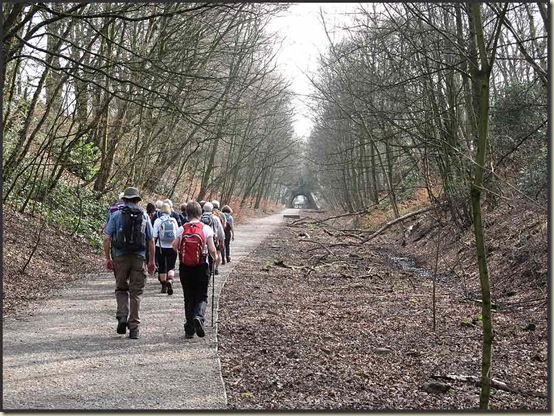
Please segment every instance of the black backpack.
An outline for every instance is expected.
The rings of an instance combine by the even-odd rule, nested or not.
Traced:
[[[117,230],[116,237],[112,243],[113,247],[120,249],[126,252],[135,252],[143,250],[146,248],[146,235],[145,231],[146,227],[146,222],[142,209],[125,206],[121,211],[122,227]]]
[[[185,223],[189,222],[188,216],[185,214],[181,214],[183,213],[179,214],[178,213],[181,223],[181,224],[183,227]]]

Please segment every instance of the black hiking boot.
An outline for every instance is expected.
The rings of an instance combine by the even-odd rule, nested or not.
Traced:
[[[127,317],[125,316],[117,317],[118,321],[116,332],[119,334],[124,334],[126,333],[127,325]]]
[[[161,293],[163,294],[167,293],[167,287],[166,282],[161,282]]]
[[[218,269],[216,268],[214,272],[215,275],[218,275],[219,273]]]
[[[185,338],[187,339],[191,339],[193,338],[195,333],[195,329],[193,325],[186,323],[184,324]]]
[[[193,319],[193,323],[195,328],[196,334],[200,337],[204,337],[205,335],[205,333],[202,322],[201,322],[200,318],[197,317]]]
[[[167,281],[166,284],[167,293],[168,295],[172,295],[174,291],[173,290],[172,283],[171,281]]]
[[[230,263],[231,262],[231,258],[229,258],[231,257],[227,258],[227,263]]]
[[[132,328],[134,329],[130,329],[129,336],[130,339],[138,339],[139,337],[139,328]]]

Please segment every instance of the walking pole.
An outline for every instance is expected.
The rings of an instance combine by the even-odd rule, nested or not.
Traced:
[[[212,304],[211,323],[212,328],[214,325],[214,307],[215,287],[215,261],[217,260],[214,260],[212,270]]]

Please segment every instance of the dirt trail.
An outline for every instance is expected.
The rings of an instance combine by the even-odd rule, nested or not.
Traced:
[[[208,324],[205,337],[185,341],[183,329],[183,300],[181,285],[176,281],[174,295],[170,297],[159,292],[160,287],[156,278],[148,278],[141,304],[141,338],[135,341],[116,333],[114,282],[112,273],[88,274],[74,282],[40,305],[32,316],[5,319],[3,326],[3,406],[4,410],[67,409],[95,409],[112,410],[141,409],[145,410],[166,409],[226,409],[226,399],[217,352],[216,327],[211,329],[211,286],[207,320]],[[235,240],[231,246],[232,264],[220,267],[220,275],[216,277],[216,308],[220,290],[233,267],[282,223],[283,212],[237,226]],[[297,210],[285,210],[288,214]]]

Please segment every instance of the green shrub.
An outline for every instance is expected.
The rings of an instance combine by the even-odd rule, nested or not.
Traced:
[[[103,199],[97,200],[95,193],[81,185],[72,185],[60,180],[54,189],[46,194],[46,198],[39,200],[31,200],[25,211],[32,212],[39,218],[44,218],[47,224],[53,225],[71,234],[84,237],[94,249],[100,251],[102,247],[102,237],[98,234],[98,230],[105,220],[107,209],[110,203]],[[28,185],[25,189],[21,189],[20,194],[12,193],[6,203],[20,210],[25,200],[25,196],[30,190]],[[38,195],[45,195],[45,187],[36,186]]]
[[[93,179],[97,173],[99,169],[97,162],[100,156],[100,151],[96,145],[92,142],[86,143],[81,139],[71,147],[69,157],[67,163],[67,169],[76,176],[85,181],[89,181]]]

